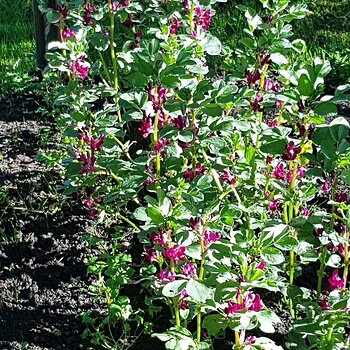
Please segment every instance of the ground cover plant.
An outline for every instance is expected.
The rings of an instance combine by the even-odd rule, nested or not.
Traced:
[[[138,338],[154,347],[173,349],[347,349],[349,345],[349,296],[348,289],[350,208],[347,187],[349,183],[349,122],[337,114],[337,102],[349,99],[350,85],[339,86],[333,95],[324,95],[324,80],[331,69],[329,62],[316,58],[311,64],[294,58],[305,51],[305,42],[292,36],[292,23],[309,14],[306,6],[285,0],[258,1],[254,7],[238,6],[247,22],[233,51],[225,51],[219,39],[209,32],[215,9],[222,1],[209,0],[167,1],[60,1],[56,8],[47,8],[44,0],[39,3],[48,20],[59,27],[59,36],[47,55],[52,81],[53,111],[62,132],[62,151],[41,155],[48,165],[58,164],[64,177],[62,193],[76,199],[100,228],[113,227],[112,242],[94,234],[84,238],[86,245],[99,248],[99,253],[84,260],[94,281],[89,286],[89,293],[105,306],[98,313],[86,311],[81,316],[86,325],[84,336],[90,340],[93,348],[137,348]],[[206,58],[220,56],[224,66],[220,74],[209,66]]]

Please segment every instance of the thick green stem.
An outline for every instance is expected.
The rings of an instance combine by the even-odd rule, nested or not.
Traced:
[[[153,131],[153,144],[154,146],[157,144],[158,140],[158,130],[159,116],[159,112],[157,111],[155,115]],[[159,152],[156,152],[155,162],[156,174],[156,179],[158,180],[160,177],[160,156]]]
[[[180,319],[179,307],[178,306],[177,298],[174,298],[173,303],[174,301],[174,306],[175,318],[175,322],[177,327],[180,327],[181,326]]]
[[[113,66],[113,86],[116,91],[118,88],[118,79],[117,64],[114,47],[114,38],[115,26],[113,8],[112,4],[112,0],[108,0],[109,7],[110,23],[110,31],[109,35],[110,47],[110,53],[111,59]]]
[[[201,236],[200,240],[201,254],[201,260],[199,272],[198,277],[198,281],[202,282],[204,278],[204,266],[206,254],[206,252],[203,238]],[[199,302],[197,305],[198,310],[197,311],[197,340],[198,344],[200,343],[201,339],[201,329],[202,325],[201,310],[201,305]],[[203,233],[204,232],[200,233],[203,234]]]

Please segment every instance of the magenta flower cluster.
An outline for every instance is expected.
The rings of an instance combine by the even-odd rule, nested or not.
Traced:
[[[262,310],[264,306],[259,295],[254,293],[250,291],[244,294],[243,294],[238,290],[237,292],[234,300],[229,302],[227,307],[225,310],[226,315],[230,318],[234,316],[237,312],[242,311],[253,311],[258,312]]]
[[[80,79],[85,79],[87,76],[89,71],[90,65],[86,60],[85,56],[84,55],[80,55],[77,59],[72,61],[68,62],[68,66],[69,70],[72,75],[73,76]]]
[[[86,132],[79,132],[78,138],[82,147],[80,147],[80,151],[77,150],[79,149],[76,145],[73,149],[73,152],[77,159],[81,162],[82,166],[80,171],[81,175],[88,172],[93,173],[95,168],[96,159],[95,152],[101,149],[104,139],[104,135],[100,135],[96,140]]]

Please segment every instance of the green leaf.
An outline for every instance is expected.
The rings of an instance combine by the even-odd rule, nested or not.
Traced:
[[[332,137],[336,142],[340,142],[348,136],[349,132],[349,123],[345,118],[341,117],[334,119],[330,124],[330,132]]]
[[[201,249],[199,244],[191,244],[191,245],[186,247],[186,256],[188,256],[192,258],[197,260],[201,260]]]
[[[261,253],[264,260],[272,265],[277,265],[283,263],[285,260],[283,253],[278,249],[273,247],[266,247],[268,248],[264,248]]]
[[[222,49],[222,45],[219,39],[216,37],[210,34],[208,34],[207,37],[207,39],[204,45],[203,46],[203,50],[207,52],[209,56],[210,55],[215,56],[219,55]]]
[[[67,176],[72,176],[79,175],[80,173],[81,167],[81,163],[77,162],[70,162],[66,167],[66,172]]]
[[[287,144],[287,140],[285,139],[277,139],[266,143],[261,146],[261,150],[263,153],[270,154],[284,154],[285,152],[285,148]]]
[[[60,13],[52,9],[50,9],[46,14],[47,21],[50,23],[56,23],[60,21]]]
[[[341,178],[343,182],[347,185],[350,185],[350,169],[345,169],[347,170],[343,170],[343,172],[341,174]]]
[[[202,283],[196,280],[191,279],[188,283],[186,289],[187,292],[190,297],[195,301],[201,303],[205,303],[206,301],[207,300],[212,298],[213,296],[213,290],[209,288]]]
[[[284,92],[276,95],[277,99],[290,104],[294,104],[298,102],[300,99],[300,95],[294,90],[288,90]]]
[[[162,79],[161,80],[162,85],[168,88],[176,88],[180,83],[180,79],[178,77],[169,75],[171,76],[167,76]]]
[[[203,322],[203,327],[208,330],[209,335],[212,336],[216,336],[220,331],[225,329],[227,326],[227,319],[225,316],[218,314],[213,314],[206,317],[205,318]]]
[[[164,218],[163,216],[157,209],[153,208],[148,208],[147,207],[146,212],[148,216],[152,221],[154,223],[157,225],[162,224],[164,222]]]
[[[288,59],[283,55],[279,53],[272,53],[270,56],[271,59],[273,63],[276,63],[277,65],[288,64]]]
[[[162,291],[162,293],[165,297],[169,297],[171,298],[176,296],[180,294],[183,289],[185,289],[187,282],[186,280],[176,280],[167,284],[166,284]]]
[[[235,205],[233,204],[227,204],[222,210],[220,215],[220,219],[223,224],[229,226],[233,226],[236,220],[240,218],[242,214],[241,210]]]
[[[136,209],[133,214],[134,218],[137,220],[145,222],[149,220],[149,218],[146,212],[146,208],[142,207],[140,207]]]
[[[337,114],[337,108],[335,104],[329,101],[325,101],[327,102],[322,102],[317,105],[314,110],[315,113],[321,116],[329,117]]]
[[[135,72],[126,77],[126,79],[129,83],[131,85],[135,87],[144,87],[147,85],[148,81],[147,77],[142,73],[138,72]]]
[[[204,174],[206,175],[197,176],[195,180],[194,181],[197,188],[203,191],[212,187],[212,183],[213,179],[211,175],[209,174]]]
[[[71,113],[72,120],[73,118],[76,121],[81,122],[85,120],[86,119],[83,113],[79,111],[76,110]]]
[[[298,81],[298,85],[297,87],[299,92],[304,96],[309,96],[312,94],[313,90],[313,85],[312,83],[306,74],[302,74],[299,79]]]

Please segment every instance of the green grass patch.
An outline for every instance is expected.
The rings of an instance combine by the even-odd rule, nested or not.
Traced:
[[[34,31],[33,25],[32,0],[1,0],[0,3],[0,80],[6,79],[5,73],[15,70],[17,72],[27,72],[35,68],[35,61],[34,56],[35,52]]]

